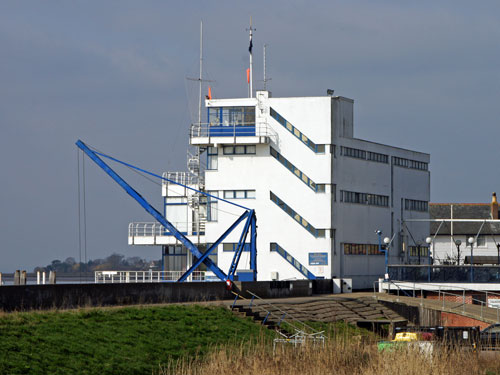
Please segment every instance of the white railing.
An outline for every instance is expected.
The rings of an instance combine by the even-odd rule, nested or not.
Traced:
[[[277,133],[266,123],[241,123],[234,124],[224,123],[219,124],[209,123],[200,123],[192,124],[190,130],[190,137],[229,137],[252,136],[276,137]]]
[[[159,223],[147,222],[134,222],[129,224],[128,231],[128,237],[149,237],[168,236],[172,236],[173,234],[167,230],[164,226]],[[184,234],[189,235],[196,234],[196,223],[188,222],[172,222],[172,224],[176,229]],[[204,225],[201,225],[200,228],[203,229]]]
[[[204,181],[203,177],[202,176],[198,176],[192,173],[188,172],[163,172],[162,177],[181,184],[186,185],[197,185],[198,183],[198,179],[200,179],[200,184],[203,185]],[[168,181],[164,180],[162,180],[163,185],[168,184]]]
[[[177,281],[184,273],[184,271],[157,271],[149,270],[147,271],[95,271],[95,283],[149,283],[172,282]],[[213,281],[214,279],[211,274],[204,271],[194,271],[191,275],[188,281]]]

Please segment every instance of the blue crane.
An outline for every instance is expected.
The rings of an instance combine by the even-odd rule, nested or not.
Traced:
[[[253,274],[251,279],[256,280],[257,268],[256,258],[257,256],[256,239],[257,235],[256,230],[256,216],[254,210],[195,189],[137,167],[119,160],[103,153],[92,150],[83,141],[79,140],[75,143],[79,148],[133,198],[152,216],[162,225],[194,255],[197,259],[194,263],[176,282],[182,282],[186,280],[193,271],[203,263],[221,280],[226,282],[229,287],[234,279],[238,264],[245,247],[246,240],[250,231],[250,268]],[[245,210],[245,211],[204,253],[171,223],[143,197],[121,177],[106,163],[100,157],[107,158],[114,161],[161,179],[171,182],[210,197],[236,206]],[[222,271],[209,257],[222,241],[242,222],[244,222],[244,227],[239,240],[234,256],[227,274]]]

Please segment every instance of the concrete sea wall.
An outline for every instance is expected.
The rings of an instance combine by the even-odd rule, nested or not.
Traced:
[[[28,285],[0,286],[0,310],[7,311],[22,311],[38,309],[61,309],[83,307],[148,304],[161,303],[196,302],[234,299],[234,295],[226,289],[225,282],[200,282],[178,283],[166,282],[162,283],[85,284]],[[308,280],[291,281],[236,282],[235,287],[246,297],[252,297],[245,291],[249,290],[262,298],[300,297],[320,293],[331,293],[332,280],[317,280],[313,282]]]

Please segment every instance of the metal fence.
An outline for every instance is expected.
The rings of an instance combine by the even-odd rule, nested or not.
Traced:
[[[472,266],[464,265],[459,266],[453,265],[388,265],[389,278],[393,280],[419,282],[449,282],[472,283],[488,283],[500,281],[500,266],[482,266],[476,265]]]
[[[184,273],[184,271],[157,271],[149,270],[147,271],[95,271],[95,283],[148,283],[171,282],[177,281]],[[213,279],[210,274],[204,271],[194,271],[189,281],[212,281]]]

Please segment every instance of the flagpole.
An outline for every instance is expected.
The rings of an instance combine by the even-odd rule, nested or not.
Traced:
[[[249,37],[250,41],[249,48],[249,59],[250,67],[249,88],[249,97],[252,98],[253,96],[253,60],[252,51],[253,43],[252,39],[253,35],[252,21],[252,17],[250,15],[250,20]]]

